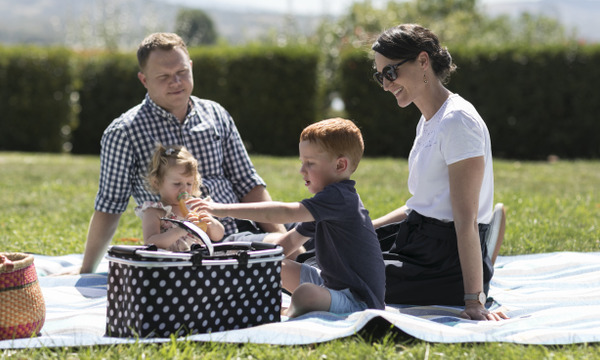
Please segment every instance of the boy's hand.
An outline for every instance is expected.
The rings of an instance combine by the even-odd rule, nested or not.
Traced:
[[[202,199],[195,199],[188,202],[192,208],[195,212],[202,213],[219,217],[223,217],[227,216],[225,209],[225,205],[213,202],[208,200]]]

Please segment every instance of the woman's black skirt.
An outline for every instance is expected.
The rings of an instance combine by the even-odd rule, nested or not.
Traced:
[[[438,305],[464,305],[464,289],[462,272],[458,253],[456,232],[453,222],[448,223],[420,215],[415,211],[411,211],[406,220],[377,229],[386,265],[386,303],[391,304]],[[490,225],[486,224],[479,224],[479,230],[483,264],[484,291],[487,294],[493,273],[493,267],[487,253],[487,247],[484,240]]]

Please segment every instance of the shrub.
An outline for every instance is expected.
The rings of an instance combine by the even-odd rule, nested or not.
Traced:
[[[63,144],[68,133],[68,127],[74,122],[74,108],[71,102],[71,96],[74,79],[73,69],[71,65],[72,53],[65,49],[59,48],[12,47],[10,48],[0,48],[0,108],[2,112],[0,119],[0,150],[9,150],[44,152],[59,152],[63,150]]]
[[[81,54],[79,61],[79,104],[81,109],[78,116],[79,122],[73,133],[72,146],[72,152],[79,154],[99,154],[101,137],[105,128],[116,118],[128,109],[141,102],[146,91],[137,78],[138,66],[135,54],[96,53],[94,54]]]
[[[318,55],[313,49],[302,47],[247,46],[242,48],[229,48],[223,49],[203,48],[192,51],[191,56],[194,62],[195,95],[212,99],[222,104],[232,115],[249,151],[263,154],[280,155],[296,155],[299,135],[303,128],[317,119],[317,77]]]

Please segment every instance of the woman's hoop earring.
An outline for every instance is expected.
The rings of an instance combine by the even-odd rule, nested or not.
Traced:
[[[426,75],[425,73],[423,77],[423,81],[426,85],[428,82],[428,81],[426,77]]]

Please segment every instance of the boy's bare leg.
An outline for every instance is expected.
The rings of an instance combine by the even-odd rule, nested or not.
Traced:
[[[300,280],[301,264],[285,258],[282,262],[282,270],[281,275],[283,287],[292,294],[290,307],[281,313],[290,317],[296,317],[311,311],[328,311],[331,304],[331,295],[327,289],[318,285],[310,283],[300,284]]]
[[[292,318],[299,316],[312,311],[328,311],[331,305],[331,295],[326,288],[310,283],[304,283],[296,288],[296,289],[292,294],[292,298],[290,306],[287,311],[286,315]]]
[[[300,280],[300,274],[301,264],[294,261],[285,258],[282,262],[281,279],[282,283],[282,287],[291,293],[299,286]],[[287,316],[288,308],[282,307],[281,314]]]
[[[297,262],[288,259],[284,259],[282,262],[281,279],[283,288],[292,293],[296,290],[300,284],[300,280],[301,264]]]

